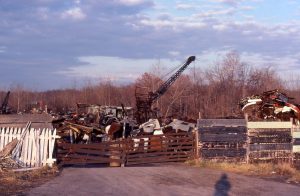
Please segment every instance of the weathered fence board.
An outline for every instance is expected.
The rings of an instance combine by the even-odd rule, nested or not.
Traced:
[[[275,121],[263,122],[259,122],[255,121],[257,122],[247,122],[247,128],[250,129],[269,129],[267,128],[274,129],[285,129],[283,128],[291,129],[293,125],[292,122],[293,121],[284,121],[286,122],[280,121],[281,122]]]
[[[245,127],[247,122],[245,119],[198,119],[197,123],[197,127],[199,128],[206,127],[239,127]]]
[[[291,151],[292,147],[292,144],[288,143],[283,143],[281,144],[251,144],[249,145],[250,151],[258,151],[273,150],[277,151],[280,150],[284,150]]]
[[[291,162],[293,145],[292,143],[293,139],[292,134],[292,128],[293,126],[291,121],[286,122],[248,122],[248,133],[249,139],[248,143],[249,147],[249,162],[263,162],[267,161],[276,162]]]
[[[247,134],[246,121],[243,119],[210,119],[206,120],[206,119],[198,120],[199,139],[201,147],[200,152],[202,159],[212,159],[222,161],[226,159],[230,161],[237,160],[242,160],[246,161],[246,150]]]
[[[2,127],[0,130],[0,151],[11,141],[16,138],[20,141],[22,139],[22,135],[25,134],[23,139],[21,142],[20,151],[15,152],[15,158],[22,164],[27,167],[36,167],[48,165],[51,166],[57,160],[53,158],[53,152],[56,138],[59,138],[56,134],[56,130],[46,128],[41,130],[42,129],[36,129],[32,128],[29,130],[13,127]]]
[[[173,133],[171,134],[162,135],[154,136],[146,136],[149,142],[146,149],[144,147],[142,142],[142,148],[137,147],[140,143],[136,138],[133,140],[135,144],[128,146],[127,144],[126,157],[126,165],[132,165],[149,163],[166,162],[186,161],[195,157],[195,143],[196,145],[195,135],[192,133]]]
[[[58,159],[63,164],[91,164],[89,163],[109,164],[112,162],[120,164],[131,165],[162,162],[185,161],[195,157],[195,137],[193,133],[171,133],[173,134],[140,136],[132,138],[122,139],[118,141],[110,141],[93,144],[72,144],[62,143],[58,144],[59,151],[58,152]]]

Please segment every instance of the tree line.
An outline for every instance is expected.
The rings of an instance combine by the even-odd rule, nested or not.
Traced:
[[[288,85],[279,77],[277,72],[270,67],[257,68],[242,61],[237,53],[231,52],[226,55],[223,60],[217,63],[213,66],[204,70],[200,68],[192,68],[180,77],[159,100],[154,103],[153,107],[158,109],[163,117],[173,116],[174,118],[187,119],[196,119],[200,116],[206,118],[242,117],[241,110],[238,104],[241,98],[255,94],[259,94],[268,90],[279,89],[291,96],[297,98],[293,101],[297,102],[300,98],[299,85],[295,83],[294,85]],[[9,101],[9,106],[16,112],[28,112],[32,106],[38,103],[41,105],[47,105],[48,110],[56,113],[60,112],[75,111],[76,107],[76,103],[83,103],[115,106],[116,105],[122,105],[135,107],[135,91],[137,86],[145,89],[145,92],[154,91],[165,81],[159,76],[157,71],[150,71],[141,75],[134,83],[126,85],[117,85],[110,81],[101,82],[97,84],[89,84],[79,89],[73,88],[68,89],[52,90],[41,92],[31,91],[19,85],[10,88],[11,94]],[[2,91],[0,95],[3,101],[6,92]]]

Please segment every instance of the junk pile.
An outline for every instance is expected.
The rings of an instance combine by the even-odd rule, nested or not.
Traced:
[[[275,120],[288,121],[292,118],[295,124],[299,124],[300,116],[300,109],[299,105],[291,103],[290,100],[295,98],[288,97],[285,93],[281,92],[277,89],[274,90],[266,91],[259,95],[253,95],[242,99],[239,104],[243,112],[248,115],[248,119],[253,121],[256,120]]]
[[[190,56],[179,68],[173,75],[169,78],[154,92],[142,91],[143,87],[136,87],[135,95],[136,99],[136,111],[134,111],[132,107],[126,107],[122,104],[121,106],[111,106],[91,105],[83,103],[77,103],[77,111],[74,113],[71,112],[65,115],[57,117],[53,122],[54,127],[57,128],[58,133],[61,137],[61,142],[74,143],[92,143],[118,139],[119,138],[125,138],[138,135],[145,135],[178,131],[190,131],[195,128],[196,124],[192,123],[189,123],[177,120],[163,124],[162,125],[163,120],[159,118],[158,111],[152,109],[152,104],[161,97],[178,78],[187,67],[195,60],[195,56]]]
[[[71,115],[67,115],[61,116],[52,121],[55,128],[57,128],[58,133],[61,137],[62,142],[73,143],[95,143],[113,139],[123,137],[127,137],[135,125],[135,123],[132,119],[133,115],[133,107],[115,106],[108,106],[92,105],[79,103],[77,106],[77,113],[72,113]]]
[[[59,141],[65,143],[72,143],[76,144],[81,143],[81,144],[96,143],[113,140],[120,138],[126,138],[141,135],[148,135],[163,134],[173,132],[190,132],[196,127],[196,123],[191,123],[176,119],[166,124],[161,123],[161,120],[156,118],[150,119],[146,122],[138,124],[135,119],[133,107],[115,106],[99,106],[86,104],[86,112],[79,114],[76,113],[71,116],[61,116],[53,120],[53,125],[57,130],[57,134],[61,137]],[[91,107],[95,109],[90,110]],[[96,111],[95,108],[99,108]]]

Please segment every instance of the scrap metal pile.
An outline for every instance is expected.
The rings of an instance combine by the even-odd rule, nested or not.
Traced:
[[[61,116],[54,120],[53,123],[54,127],[57,128],[57,133],[61,138],[61,142],[72,143],[95,143],[123,138],[131,137],[139,135],[151,135],[182,131],[186,132],[190,132],[196,127],[196,123],[191,123],[175,119],[167,124],[163,124],[157,119],[150,119],[146,122],[139,124],[135,121],[133,108],[129,107],[115,106],[96,106],[94,105],[87,106],[87,108],[98,108],[98,110],[94,110],[94,113],[89,113],[73,114]]]
[[[242,99],[239,104],[243,112],[248,115],[248,120],[275,120],[288,121],[292,118],[295,123],[299,123],[300,117],[300,109],[299,105],[291,103],[290,100],[294,98],[289,97],[284,93],[280,92],[277,88],[276,90],[266,91],[259,95],[254,95]]]
[[[181,130],[184,131],[190,131],[195,128],[196,124],[192,123],[189,123],[177,120],[163,124],[161,119],[158,119],[157,111],[152,110],[152,104],[162,96],[177,79],[188,66],[191,62],[195,61],[195,56],[190,56],[171,77],[162,84],[156,91],[152,92],[141,93],[137,86],[135,97],[136,95],[136,111],[134,111],[132,107],[124,107],[124,105],[118,106],[106,106],[83,104],[81,103],[77,104],[77,112],[57,117],[53,122],[55,128],[57,128],[58,132],[62,139],[62,142],[79,143],[91,143],[112,140],[119,138],[126,138],[130,136],[155,134],[156,133],[163,133]]]

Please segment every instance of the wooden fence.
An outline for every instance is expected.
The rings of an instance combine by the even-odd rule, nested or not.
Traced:
[[[124,148],[125,144],[125,140],[119,140],[117,141],[109,141],[100,143],[84,144],[58,143],[57,155],[58,163],[62,165],[91,164],[108,164],[112,163],[120,166],[123,161],[125,149]]]
[[[36,129],[32,128],[28,129],[26,128],[6,127],[2,127],[0,130],[0,151],[11,141],[16,138],[19,140],[20,147],[17,151],[13,151],[14,158],[22,165],[26,167],[37,167],[46,165],[51,166],[57,160],[53,158],[53,153],[55,145],[55,139],[59,137],[56,134],[56,129]]]
[[[248,122],[247,126],[248,130],[248,158],[249,162],[253,163],[258,162],[292,162],[292,146],[293,148],[292,139],[293,141],[292,132],[292,122]]]
[[[196,155],[195,133],[173,133],[172,134],[162,135],[155,135],[141,136],[113,141],[109,141],[100,143],[88,144],[76,144],[58,143],[58,154],[57,156],[59,161],[62,165],[73,164],[109,164],[113,166],[125,165],[127,166],[132,165],[152,163],[171,162],[185,161],[190,159],[194,159]]]
[[[214,119],[202,120],[198,120],[199,137],[200,149],[200,158],[208,160],[229,161],[246,161],[247,149],[247,133],[246,122],[245,120],[229,119]]]
[[[172,162],[182,162],[186,161],[190,159],[194,159],[196,155],[196,150],[195,134],[191,132],[185,132],[181,133],[174,133],[162,135],[156,135],[142,136],[136,137],[132,140],[126,140],[128,141],[126,149],[126,165],[133,165],[149,163]]]
[[[220,161],[226,160],[227,161],[238,161],[250,163],[265,162],[290,162],[298,163],[300,160],[300,142],[295,140],[295,136],[300,139],[300,132],[295,132],[296,128],[291,121],[285,122],[248,122],[243,119],[205,119],[207,120],[199,119],[198,123],[199,139],[201,155],[201,159],[212,159]]]

